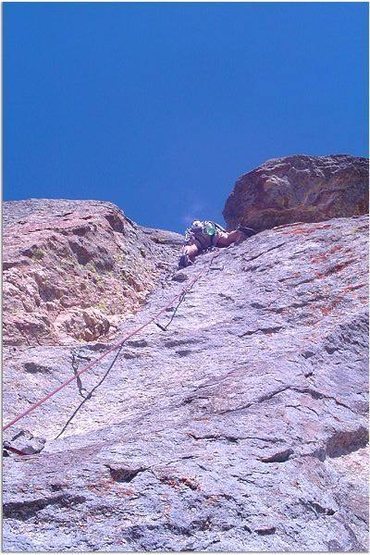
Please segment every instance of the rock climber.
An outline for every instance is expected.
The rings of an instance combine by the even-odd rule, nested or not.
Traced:
[[[185,232],[185,241],[179,261],[179,268],[183,268],[193,263],[196,256],[212,247],[227,247],[233,243],[237,243],[257,233],[251,228],[239,225],[237,229],[230,231],[226,231],[223,227],[216,223],[211,221],[203,221],[195,220]]]

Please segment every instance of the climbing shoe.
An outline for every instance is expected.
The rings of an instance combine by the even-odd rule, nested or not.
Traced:
[[[254,229],[240,225],[239,225],[237,229],[239,231],[243,233],[246,237],[247,238],[252,236],[256,234],[256,232]]]
[[[180,257],[178,266],[180,270],[181,269],[193,264],[193,263],[190,258],[187,254],[185,254]]]

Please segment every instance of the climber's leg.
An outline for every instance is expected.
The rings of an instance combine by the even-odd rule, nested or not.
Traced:
[[[199,249],[196,244],[191,244],[189,245],[185,245],[183,249],[183,254],[186,254],[192,261],[199,253]]]
[[[193,264],[195,257],[199,254],[200,250],[196,244],[192,243],[193,244],[188,244],[183,247],[182,251],[182,255],[180,256],[179,263],[179,268],[183,268]]]

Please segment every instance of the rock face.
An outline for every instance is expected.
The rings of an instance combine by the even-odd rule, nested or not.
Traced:
[[[4,439],[36,437],[43,451],[27,456],[4,457],[3,490],[4,551],[366,551],[368,547],[367,454],[368,429],[367,314],[367,217],[350,217],[319,223],[289,225],[267,230],[234,247],[201,255],[194,264],[157,286],[139,312],[122,322],[117,338],[151,318],[204,269],[204,274],[185,297],[166,333],[153,324],[127,342],[105,380],[79,410],[61,436],[57,437],[87,392],[101,380],[113,361],[112,355],[4,433]],[[106,350],[109,343],[102,339],[75,347],[39,345],[34,347],[7,346],[4,355],[4,418],[6,422]],[[169,309],[158,320],[163,326],[172,315]],[[106,233],[116,233],[107,222]]]
[[[229,228],[235,228],[239,224],[248,225],[259,231],[280,225],[298,222],[317,222],[339,217],[367,214],[369,209],[368,200],[368,187],[369,175],[367,159],[345,155],[335,155],[318,157],[298,155],[270,160],[254,170],[240,177],[226,203],[223,214]]]
[[[95,201],[32,200],[4,202],[4,291],[4,343],[11,345],[25,345],[72,343],[78,341],[92,341],[112,333],[121,319],[139,308],[154,285],[173,267],[181,238],[178,234],[142,228],[130,220],[113,204]]]

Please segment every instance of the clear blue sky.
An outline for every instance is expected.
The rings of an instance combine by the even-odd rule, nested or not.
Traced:
[[[4,163],[4,199],[46,198],[98,199],[114,202],[139,224],[182,231],[188,219],[197,217],[222,220],[221,211],[237,177],[270,158],[299,153],[318,155],[341,153],[368,156],[368,30],[368,7],[366,3],[328,3],[125,4],[121,3],[3,3]]]

